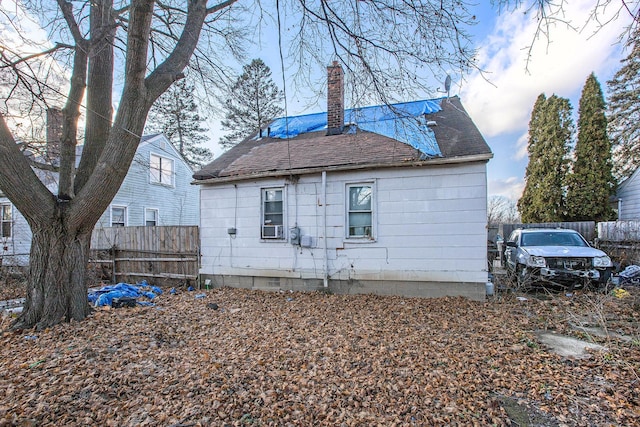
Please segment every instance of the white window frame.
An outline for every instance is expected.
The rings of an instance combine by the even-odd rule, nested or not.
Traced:
[[[280,241],[286,239],[285,227],[286,225],[286,192],[284,186],[277,186],[273,187],[261,188],[261,194],[260,199],[261,203],[260,226],[260,238],[266,241],[271,241],[275,240]],[[273,224],[271,220],[267,219],[266,204],[268,203],[267,198],[267,193],[271,191],[279,191],[281,194],[281,198],[280,202],[282,206],[280,213],[282,217],[281,224]],[[274,215],[278,215],[277,211]]]
[[[110,210],[110,226],[113,227],[127,226],[128,222],[128,210],[126,206],[120,205],[111,205]],[[124,213],[124,224],[122,225],[114,225],[113,218],[113,210],[115,209],[123,209]]]
[[[149,222],[149,217],[148,215],[151,211],[155,212],[155,223],[153,226],[158,226],[159,224],[159,209],[157,208],[145,208],[144,211],[144,225],[147,226],[152,226],[147,223]]]
[[[0,203],[0,239],[11,239],[13,236],[13,207],[11,203]],[[5,207],[8,207],[9,216],[8,219],[4,217]],[[5,228],[8,223],[9,229],[8,236],[5,236]]]
[[[375,241],[377,235],[376,218],[376,188],[375,181],[366,181],[362,182],[348,183],[345,188],[345,239],[351,241]],[[370,187],[371,191],[370,210],[350,210],[350,201],[351,189],[358,187]],[[359,228],[363,228],[363,233],[351,235],[351,230],[350,213],[369,212],[371,225]]]
[[[156,153],[150,153],[149,162],[149,175],[150,183],[164,186],[175,187],[175,160],[171,158],[160,155]],[[157,158],[157,162],[153,160]],[[168,164],[169,166],[164,166]]]

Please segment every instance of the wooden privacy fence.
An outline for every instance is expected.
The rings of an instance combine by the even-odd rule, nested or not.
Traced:
[[[633,264],[640,265],[640,221],[618,221],[602,222],[598,223],[598,247],[602,249],[619,262],[622,266]]]
[[[175,285],[176,282],[190,284],[197,280],[199,267],[199,230],[197,226],[137,226],[135,227],[112,227],[95,229],[91,240],[91,265],[102,277],[107,276],[114,283],[124,282],[135,283],[144,280],[153,285]]]
[[[559,228],[572,229],[578,231],[588,242],[594,242],[597,236],[596,231],[596,223],[593,221],[584,221],[580,222],[563,222],[541,223],[513,224],[500,224],[499,229],[499,233],[506,242],[513,230],[520,228],[524,229],[527,228]]]

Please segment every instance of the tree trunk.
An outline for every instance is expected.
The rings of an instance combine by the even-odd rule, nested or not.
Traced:
[[[43,329],[64,321],[83,320],[90,312],[87,296],[86,281],[86,267],[89,255],[91,230],[70,230],[65,228],[62,219],[33,231],[26,303],[22,313],[12,326],[13,330],[30,328]]]
[[[116,29],[116,14],[112,0],[91,1],[90,39],[82,38],[86,27],[77,23],[72,2],[59,2],[59,8],[76,43],[74,48],[77,61],[71,78],[70,103],[81,98],[80,94],[85,86],[85,67],[89,59],[87,99],[90,108],[85,129],[86,142],[78,172],[73,174],[75,150],[64,150],[66,173],[60,177],[58,197],[54,195],[34,173],[7,126],[0,111],[0,188],[27,220],[33,232],[26,303],[22,314],[12,325],[13,329],[35,328],[43,329],[64,321],[84,319],[90,313],[85,282],[91,234],[94,226],[120,188],[134,157],[149,109],[155,100],[176,80],[184,77],[183,71],[196,48],[205,18],[210,14],[229,6],[237,0],[228,0],[208,9],[206,0],[191,0],[181,34],[174,48],[149,75],[149,43],[154,13],[155,0],[134,0],[127,9],[126,55],[124,71],[124,85],[115,118],[111,119],[111,87],[113,68],[113,51],[103,55],[102,49],[111,48]],[[77,108],[65,108],[65,130],[68,142],[74,142],[73,131],[77,125]]]

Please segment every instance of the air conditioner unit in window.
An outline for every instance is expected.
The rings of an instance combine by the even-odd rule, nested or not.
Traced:
[[[283,235],[283,226],[281,225],[263,225],[262,228],[262,238],[267,239],[282,239]]]

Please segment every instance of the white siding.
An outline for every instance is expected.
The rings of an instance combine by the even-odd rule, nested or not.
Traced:
[[[27,266],[29,262],[29,256],[32,234],[29,226],[26,220],[20,212],[12,205],[12,236],[9,238],[0,237],[0,265],[6,266],[8,265]],[[10,203],[6,197],[0,197],[0,204]]]
[[[158,209],[159,225],[197,225],[199,220],[199,188],[191,184],[193,172],[163,136],[158,136],[141,145],[138,149],[136,155],[127,175],[111,204],[117,206],[123,206],[127,208],[128,226],[145,226],[145,208]],[[150,182],[149,162],[151,153],[174,160],[174,186],[167,186]],[[96,227],[110,227],[110,207],[101,217]]]
[[[487,278],[486,238],[486,163],[476,163],[422,168],[403,168],[353,172],[327,173],[326,232],[324,224],[321,174],[303,176],[295,183],[280,179],[265,179],[260,181],[204,186],[201,190],[201,217],[202,273],[210,275],[240,275],[323,279],[325,257],[323,248],[326,237],[328,271],[331,279],[432,281],[449,282],[485,282]],[[299,227],[302,235],[312,236],[313,247],[307,248],[292,245],[285,241],[260,240],[260,188],[282,186],[286,188],[286,236],[295,224]],[[346,238],[346,184],[374,182],[374,240],[355,240]],[[236,227],[236,236],[228,235],[227,228]]]
[[[622,221],[631,220],[636,220],[640,219],[640,169],[633,173],[634,174],[621,184],[617,191],[617,196],[619,200],[619,205],[618,219]]]

